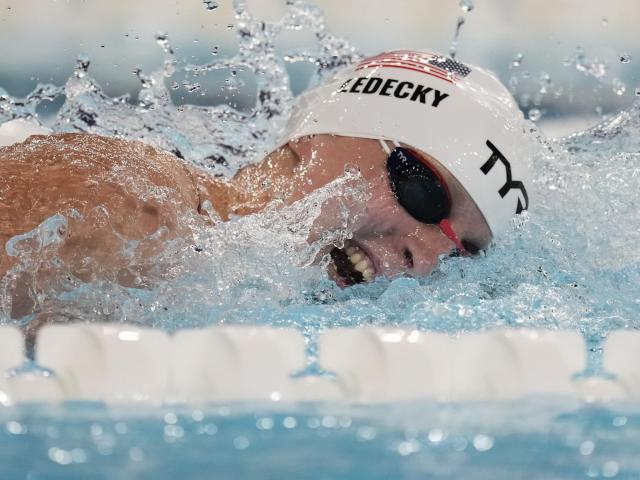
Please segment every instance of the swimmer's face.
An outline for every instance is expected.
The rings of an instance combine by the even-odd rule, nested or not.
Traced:
[[[332,251],[333,261],[329,268],[330,276],[341,285],[346,285],[359,281],[368,281],[379,274],[391,277],[404,273],[414,276],[423,276],[429,273],[437,266],[440,256],[450,254],[455,248],[453,241],[443,234],[438,226],[423,223],[415,219],[404,210],[392,192],[386,166],[387,156],[377,140],[329,135],[315,135],[290,142],[286,147],[299,158],[295,170],[295,197],[299,198],[313,190],[329,183],[344,174],[345,165],[357,168],[368,185],[370,197],[367,201],[364,214],[357,217],[352,241],[348,242],[342,252]],[[470,250],[486,248],[491,239],[490,229],[476,205],[456,179],[436,161],[424,152],[417,151],[440,172],[450,191],[452,202],[449,220],[454,231]],[[338,215],[328,207],[316,221],[316,232],[340,227]]]

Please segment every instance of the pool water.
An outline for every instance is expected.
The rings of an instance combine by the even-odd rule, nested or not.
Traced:
[[[155,258],[136,258],[136,244],[126,247],[137,261],[151,264],[170,257],[176,266],[172,275],[145,289],[124,288],[107,282],[50,284],[38,276],[43,264],[67,278],[71,272],[56,259],[56,227],[83,221],[67,211],[42,223],[38,231],[52,234],[34,247],[22,237],[12,239],[6,248],[21,259],[12,273],[1,279],[0,316],[1,322],[26,326],[42,308],[72,320],[138,323],[173,331],[186,327],[244,323],[295,327],[312,339],[319,332],[337,326],[374,325],[409,326],[420,330],[459,333],[507,326],[575,330],[586,336],[589,347],[587,374],[601,374],[601,344],[610,331],[640,327],[640,250],[640,218],[636,212],[640,187],[640,104],[606,118],[596,127],[557,139],[545,138],[533,123],[528,123],[535,174],[531,210],[513,222],[512,230],[479,259],[448,258],[429,277],[384,279],[342,290],[329,281],[321,267],[308,265],[319,250],[349,236],[350,220],[310,246],[305,242],[319,204],[330,198],[358,197],[365,186],[352,171],[298,204],[198,231],[193,243],[171,244]],[[639,478],[640,404],[585,405],[568,400],[530,399],[519,402],[444,404],[423,402],[372,407],[313,404],[286,406],[236,404],[193,407],[110,407],[89,403],[13,406],[0,409],[0,477],[37,479],[70,478],[262,478],[530,478]],[[215,174],[230,175],[245,164],[260,158],[274,145],[294,101],[288,85],[287,62],[309,62],[319,68],[311,82],[362,57],[355,47],[331,34],[318,11],[302,2],[289,2],[284,19],[266,25],[250,15],[242,1],[236,1],[239,52],[235,58],[217,60],[207,65],[192,65],[176,57],[165,34],[156,38],[166,57],[162,71],[138,74],[142,86],[136,103],[106,96],[90,76],[89,59],[81,58],[65,86],[41,85],[27,99],[15,99],[0,90],[0,123],[17,118],[33,118],[39,103],[64,95],[66,101],[48,127],[55,131],[81,131],[140,140],[167,150]],[[224,105],[215,107],[175,106],[171,100],[172,76],[179,72],[194,81],[213,70],[229,71],[231,81],[237,69],[254,74],[257,86],[255,109],[245,113]],[[274,41],[283,30],[300,28],[312,30],[318,39],[316,48],[282,57],[275,54]],[[35,310],[20,318],[11,317],[11,286],[26,273],[39,300]]]
[[[428,402],[399,406],[344,408],[312,405],[278,409],[263,405],[236,405],[222,407],[162,409],[105,408],[94,404],[7,409],[2,412],[4,427],[0,429],[2,478],[55,479],[117,478],[128,479],[171,479],[180,476],[191,479],[227,478],[302,479],[472,478],[476,479],[637,478],[640,468],[637,455],[640,438],[640,416],[637,408],[598,408],[536,400],[507,404],[442,405]]]

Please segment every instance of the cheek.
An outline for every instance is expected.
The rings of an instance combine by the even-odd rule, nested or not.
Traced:
[[[395,231],[401,231],[409,234],[415,227],[415,220],[407,214],[398,202],[391,189],[386,176],[370,183],[370,190],[371,196],[366,205],[365,223],[361,226],[362,230],[360,233],[378,234],[383,235]]]

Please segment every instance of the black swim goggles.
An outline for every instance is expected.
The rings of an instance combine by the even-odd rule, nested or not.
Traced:
[[[384,140],[379,140],[381,145],[387,156],[387,169],[392,190],[398,201],[405,211],[415,219],[426,224],[438,225],[442,232],[454,243],[459,254],[467,253],[463,243],[454,232],[448,219],[451,209],[452,202],[449,189],[441,174],[424,157],[409,149],[400,146],[398,142],[393,142],[395,147],[392,151]]]

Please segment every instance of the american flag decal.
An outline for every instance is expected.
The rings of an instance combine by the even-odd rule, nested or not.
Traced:
[[[356,70],[380,67],[395,68],[400,68],[427,74],[446,81],[450,83],[455,83],[468,75],[472,71],[469,67],[459,62],[447,57],[432,53],[411,51],[407,51],[384,52],[376,56],[367,58],[358,64]]]

